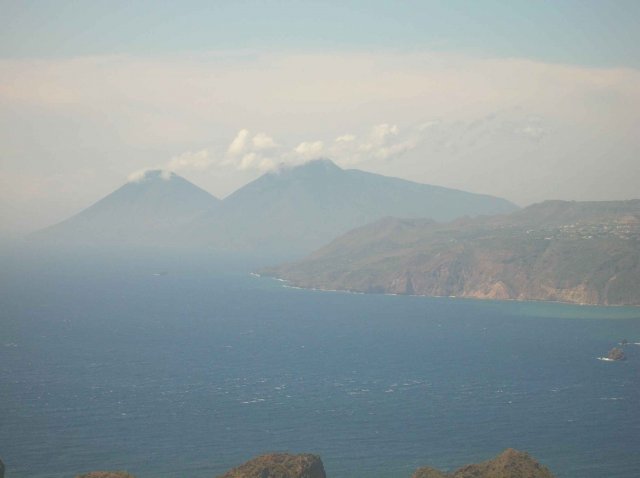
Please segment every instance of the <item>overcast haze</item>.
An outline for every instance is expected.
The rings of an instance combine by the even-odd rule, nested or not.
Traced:
[[[1,2],[3,17],[0,32],[0,226],[6,235],[54,224],[94,202],[146,168],[171,169],[220,198],[281,163],[297,164],[316,157],[331,157],[339,166],[504,197],[521,205],[552,198],[586,200],[626,199],[639,196],[640,152],[640,2],[445,2],[306,2],[234,2],[225,6],[192,1],[178,4],[106,2]]]

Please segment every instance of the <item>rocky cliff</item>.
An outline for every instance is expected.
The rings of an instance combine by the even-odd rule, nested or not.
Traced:
[[[450,474],[443,473],[432,468],[426,467],[418,469],[411,478],[553,478],[554,475],[545,467],[540,464],[526,453],[512,449],[508,449],[493,459],[477,464],[466,465]]]
[[[451,296],[484,299],[541,300],[600,305],[640,305],[640,200],[589,203],[554,201],[534,205],[509,215],[459,220],[448,223],[438,223],[424,219],[412,220],[388,218],[347,233],[301,261],[265,270],[265,274],[285,279],[295,286],[334,290],[436,296]]]

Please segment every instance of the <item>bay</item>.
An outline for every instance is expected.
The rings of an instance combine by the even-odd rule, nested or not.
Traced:
[[[640,343],[640,309],[587,307],[542,303],[488,302],[458,299],[349,294],[293,289],[278,281],[251,276],[255,262],[194,255],[158,256],[147,252],[134,255],[28,254],[23,252],[3,255],[0,277],[0,453],[10,478],[71,477],[95,469],[127,469],[139,478],[212,477],[258,454],[273,451],[320,453],[329,477],[409,477],[416,468],[426,464],[446,470],[490,458],[508,447],[526,450],[562,478],[635,477],[640,466],[640,345],[627,345],[628,361],[615,363],[597,360],[622,339]]]

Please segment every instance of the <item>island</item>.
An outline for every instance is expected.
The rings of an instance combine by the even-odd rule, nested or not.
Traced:
[[[626,357],[623,350],[621,348],[615,347],[609,351],[606,357],[608,360],[613,361],[617,361],[626,360]]]

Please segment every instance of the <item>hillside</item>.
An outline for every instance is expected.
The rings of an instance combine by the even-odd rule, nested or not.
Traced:
[[[265,274],[276,276],[300,287],[380,293],[465,297],[483,299],[541,300],[603,305],[640,305],[640,200],[603,202],[579,202],[551,201],[537,204],[505,216],[458,220],[447,224],[424,220],[388,218],[349,232],[301,261],[265,270]]]

